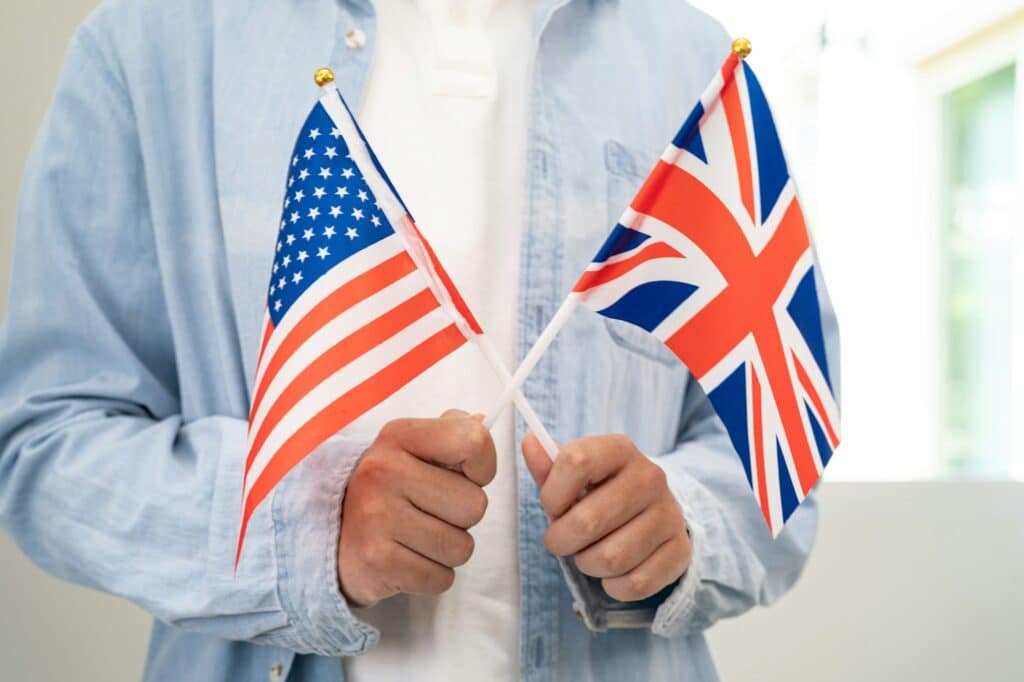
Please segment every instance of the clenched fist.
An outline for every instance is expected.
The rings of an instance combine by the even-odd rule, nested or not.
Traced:
[[[467,530],[482,519],[488,500],[482,488],[493,479],[496,469],[495,445],[480,419],[452,409],[437,419],[399,419],[386,424],[351,476],[343,502],[338,557],[338,581],[344,595],[353,606],[368,606],[397,593],[438,594],[448,589],[454,581],[454,568],[469,560],[475,544]]]
[[[682,512],[667,484],[664,472],[641,452],[623,435],[608,435],[585,438],[566,444],[552,463],[532,433],[523,440],[523,452],[528,468],[540,488],[540,502],[552,520],[544,540],[549,551],[558,556],[573,556],[577,567],[583,574],[602,579],[602,587],[610,596],[621,601],[636,601],[653,595],[680,577],[689,566],[691,547]]]

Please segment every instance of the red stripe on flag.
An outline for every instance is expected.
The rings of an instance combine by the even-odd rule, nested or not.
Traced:
[[[409,221],[416,235],[431,261],[434,269],[448,293],[457,310],[475,334],[479,335],[483,334],[483,330],[475,318],[448,274],[441,264],[434,251],[410,217]]]
[[[764,363],[770,387],[775,397],[803,493],[807,493],[817,478],[817,471],[803,430],[779,332],[773,313],[773,307],[799,260],[809,248],[809,238],[798,202],[794,199],[787,208],[778,226],[760,254],[754,255],[748,242],[728,211],[714,194],[689,174],[674,166],[660,163],[635,201],[636,209],[672,226],[696,243],[717,266],[727,281],[726,287],[680,329],[664,342],[685,364],[699,381],[749,334],[753,334]]]
[[[599,269],[585,271],[572,291],[582,292],[621,277],[644,263],[657,258],[685,258],[682,254],[667,243],[658,241],[651,244],[629,258],[612,263],[605,263]]]
[[[756,470],[758,495],[762,512],[770,527],[771,519],[767,489],[766,474],[764,460],[764,444],[763,423],[761,399],[761,387],[754,369],[751,365],[751,385],[752,419],[754,443],[754,451]]]
[[[739,65],[740,61],[738,57],[735,53],[731,52],[721,67],[721,74],[723,78],[723,87],[733,80],[735,69]]]
[[[290,470],[324,441],[359,417],[385,400],[427,369],[463,345],[467,340],[458,328],[453,324],[433,335],[405,354],[328,405],[293,434],[274,454],[246,497],[234,564],[238,564],[248,523],[254,510],[263,501],[273,488]]]
[[[738,174],[741,200],[752,222],[755,221],[753,186],[750,148],[738,85],[735,78],[730,78],[726,83],[721,92],[721,99],[730,132]]]
[[[831,445],[834,450],[838,446],[839,440],[824,408],[818,393],[814,388],[807,373],[794,352],[790,352],[797,372],[798,379],[805,392],[810,399],[822,422],[825,427]]]
[[[306,366],[289,384],[271,406],[260,423],[244,467],[247,471],[266,439],[284,416],[306,395],[331,375],[401,331],[440,305],[430,290],[425,289],[339,341]]]
[[[791,375],[787,367],[781,338],[775,319],[767,318],[754,330],[754,337],[766,374],[766,378],[776,406],[804,496],[808,493],[818,478],[818,473],[799,411],[799,406]]]
[[[250,423],[260,405],[267,388],[282,366],[306,340],[322,327],[345,311],[382,290],[415,270],[415,264],[407,252],[403,251],[346,282],[313,307],[292,329],[275,352],[261,378],[260,383],[254,395],[249,415]]]
[[[725,355],[755,329],[759,321],[771,315],[771,310],[793,272],[794,267],[809,247],[809,241],[798,203],[793,201],[769,242],[757,257],[732,258],[729,269],[721,267],[720,261],[716,261],[728,281],[727,287],[665,342],[699,379],[718,364]],[[739,233],[733,226],[731,233]]]

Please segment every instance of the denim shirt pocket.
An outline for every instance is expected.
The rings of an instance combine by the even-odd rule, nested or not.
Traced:
[[[622,213],[629,205],[642,184],[646,174],[653,167],[655,159],[651,154],[630,149],[618,141],[608,139],[604,146],[604,158],[607,182],[606,191],[606,206],[609,226],[619,222]],[[672,367],[678,366],[680,361],[662,342],[646,331],[632,324],[609,318],[603,318],[609,335],[618,346],[658,363]]]
[[[608,401],[603,423],[592,425],[605,431],[620,431],[630,436],[642,451],[654,456],[670,451],[674,447],[688,374],[683,364],[660,340],[642,328],[623,321],[602,316],[593,321],[592,330],[604,338],[602,355],[605,360],[601,380],[592,374],[587,380],[589,395],[604,395]],[[606,140],[603,145],[606,183],[605,212],[607,225],[614,225],[631,202],[657,157],[653,153],[634,150],[615,140]]]

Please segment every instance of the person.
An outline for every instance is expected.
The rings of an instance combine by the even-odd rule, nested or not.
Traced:
[[[156,617],[144,674],[149,680],[713,679],[716,672],[703,634],[714,622],[776,599],[795,582],[810,551],[816,527],[815,501],[808,499],[773,541],[723,428],[696,382],[666,348],[638,329],[577,311],[525,385],[526,396],[563,446],[553,463],[508,409],[490,433],[478,419],[502,389],[469,344],[313,452],[283,480],[252,518],[237,573],[233,566],[251,384],[289,149],[316,92],[309,76],[328,64],[398,189],[510,368],[538,335],[728,51],[730,40],[717,22],[680,0],[472,0],[313,0],[294,2],[112,0],[102,5],[77,32],[26,173],[19,206],[10,311],[0,341],[0,520],[22,549],[43,568],[59,577],[127,598]],[[555,555],[570,558],[597,601],[582,606],[567,587]],[[825,309],[827,343],[836,343],[834,319]],[[366,225],[338,222],[337,239]]]

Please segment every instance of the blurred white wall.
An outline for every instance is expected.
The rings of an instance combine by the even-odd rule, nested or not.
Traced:
[[[1024,589],[1020,588],[1024,559],[1024,486],[1017,482],[826,482],[820,494],[822,513],[817,546],[797,587],[773,606],[715,626],[710,633],[711,644],[723,681],[795,680],[821,682],[942,682],[967,681],[1006,682],[1024,680],[1024,647],[1020,646],[1024,623]]]
[[[953,482],[919,483],[833,483],[823,486],[820,542],[798,587],[775,606],[717,626],[711,632],[712,645],[724,680],[1015,680],[1024,679],[1024,649],[1019,642],[1024,626],[1024,494],[1020,483]],[[0,680],[136,680],[142,671],[150,617],[125,602],[56,581],[37,570],[2,532],[0,537]],[[0,315],[5,308],[16,195],[25,158],[51,92],[67,41],[79,20],[96,4],[93,0],[52,0],[42,3],[0,2],[0,150]],[[897,460],[912,454],[894,447],[885,455]],[[853,459],[861,455],[845,445],[839,456]],[[827,256],[835,266],[843,252],[837,248]],[[873,405],[864,403],[859,412],[869,416]],[[806,194],[814,185],[802,182]],[[870,418],[860,428],[872,429]]]

